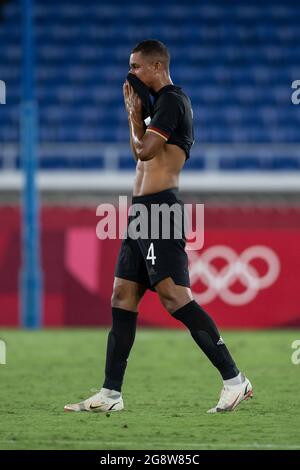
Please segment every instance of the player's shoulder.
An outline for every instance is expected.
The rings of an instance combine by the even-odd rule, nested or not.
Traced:
[[[181,87],[173,86],[171,87],[170,87],[166,90],[160,95],[158,97],[156,104],[160,106],[160,105],[175,106],[183,106],[185,101],[189,99],[185,93],[183,91]]]

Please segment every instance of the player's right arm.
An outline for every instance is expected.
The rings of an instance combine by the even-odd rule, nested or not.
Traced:
[[[123,86],[123,92],[125,107],[128,114],[128,120],[130,135],[130,144],[135,160],[138,161],[138,155],[137,150],[135,145],[135,141],[137,140],[141,141],[145,133],[144,128],[142,117],[142,104],[140,99],[137,94],[136,95],[127,80]]]
[[[130,142],[132,150],[136,160],[145,161],[153,159],[160,151],[164,145],[167,139],[165,136],[157,132],[145,132],[142,117],[142,104],[140,99],[133,89],[130,84],[126,81],[123,87],[124,100],[126,109],[128,113],[129,126],[130,130]]]
[[[128,115],[129,130],[130,132],[130,144],[132,152],[136,161],[138,161],[138,156],[137,151],[134,144],[134,137],[132,136],[138,136],[140,140],[141,140],[144,134],[144,126],[139,124],[134,124]]]

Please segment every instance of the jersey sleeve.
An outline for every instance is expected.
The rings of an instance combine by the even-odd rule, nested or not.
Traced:
[[[183,106],[177,96],[171,93],[167,93],[160,97],[154,107],[154,113],[150,123],[147,129],[147,132],[152,132],[157,134],[164,138],[166,142],[177,127],[184,112]]]

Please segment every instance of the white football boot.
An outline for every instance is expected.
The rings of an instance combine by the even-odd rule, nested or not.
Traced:
[[[106,412],[119,411],[124,410],[124,405],[123,401],[122,396],[119,392],[103,388],[101,390],[89,398],[81,402],[73,404],[68,404],[64,406],[64,411],[78,412],[79,411]]]
[[[242,375],[244,380],[241,384],[235,385],[224,385],[223,389],[222,389],[219,401],[216,407],[212,408],[206,412],[210,413],[216,413],[221,412],[232,411],[243,401],[253,397],[253,391],[252,386],[250,382],[246,377]]]

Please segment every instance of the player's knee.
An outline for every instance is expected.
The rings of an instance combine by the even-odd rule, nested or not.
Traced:
[[[125,303],[128,299],[128,295],[126,291],[126,288],[122,286],[115,286],[112,293],[111,302],[111,306],[114,307],[118,307],[122,308],[121,305],[121,304]]]
[[[159,293],[160,300],[165,309],[171,314],[173,313],[180,308],[180,303],[175,293],[171,292],[173,291],[168,291],[160,292],[160,295]]]
[[[171,314],[172,314],[181,308],[188,303],[193,299],[192,294],[189,288],[179,285],[175,284],[173,280],[168,279],[163,281],[156,286],[156,289],[160,298],[160,300],[165,309]]]
[[[136,311],[140,300],[140,298],[136,292],[130,292],[126,287],[126,286],[119,285],[114,287],[111,299],[111,306],[117,308],[121,308],[125,310],[134,311]]]

